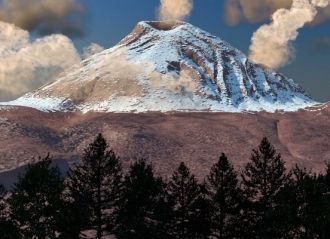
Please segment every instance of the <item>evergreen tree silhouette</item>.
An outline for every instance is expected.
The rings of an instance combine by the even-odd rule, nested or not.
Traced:
[[[258,149],[253,150],[250,160],[247,164],[242,174],[242,185],[245,196],[250,202],[249,208],[246,212],[247,221],[251,222],[250,235],[255,238],[273,238],[275,234],[275,229],[273,219],[273,212],[276,202],[277,195],[288,179],[288,177],[285,171],[285,164],[280,154],[277,154],[274,148],[268,140],[267,138],[263,138]]]
[[[166,200],[165,185],[161,178],[154,176],[152,165],[148,164],[142,159],[133,163],[130,167],[129,173],[126,175],[124,185],[124,190],[121,201],[121,205],[117,213],[117,223],[116,237],[119,239],[129,239],[133,238],[138,239],[168,238],[166,228],[170,213],[170,208]]]
[[[211,233],[211,213],[213,209],[212,206],[212,201],[209,200],[208,197],[206,186],[204,184],[200,184],[202,185],[199,185],[201,192],[200,196],[199,196],[194,204],[195,209],[194,216],[190,222],[192,230],[193,235],[194,233],[194,238],[202,239],[206,238],[210,238],[209,237]]]
[[[59,170],[57,167],[51,167],[51,158],[48,156],[42,159],[36,164],[28,166],[24,175],[19,177],[18,183],[16,183],[9,201],[12,219],[17,223],[24,238],[56,238],[56,234],[58,229],[57,224],[57,219],[60,212],[61,204],[61,194],[64,188],[63,179]]]
[[[324,223],[325,225],[330,225],[330,162],[328,162],[327,165],[326,174],[325,172],[324,180],[325,190],[323,191],[324,207],[323,211],[324,215]],[[330,238],[330,227],[328,226],[327,226],[324,235],[324,237]]]
[[[290,181],[279,195],[281,200],[277,210],[276,211],[281,213],[278,221],[283,223],[276,226],[281,229],[282,229],[279,234],[283,237],[288,238],[319,238],[321,239],[330,238],[330,218],[329,195],[324,191],[325,187],[323,179],[323,176],[318,176],[298,167],[293,170],[294,180]]]
[[[292,179],[288,179],[283,188],[279,192],[276,197],[277,202],[273,209],[272,213],[273,225],[273,238],[300,238],[295,236],[299,233],[296,232],[297,228],[299,228],[299,221],[297,216],[298,210],[299,205],[296,196],[296,182]]]
[[[186,165],[182,162],[178,168],[173,174],[171,179],[168,184],[167,191],[169,199],[172,204],[173,218],[172,220],[170,234],[171,232],[171,238],[185,239],[202,238],[207,238],[209,233],[209,228],[204,228],[201,232],[198,227],[198,223],[199,221],[201,226],[206,224],[202,223],[208,220],[208,215],[204,215],[207,217],[202,218],[199,216],[203,215],[203,209],[207,210],[207,204],[204,200],[202,192],[201,187],[198,183],[194,175],[192,175]],[[204,204],[204,208],[200,205]]]
[[[208,196],[212,204],[211,217],[212,221],[211,226],[212,238],[226,239],[237,238],[241,229],[242,224],[240,223],[242,202],[242,194],[238,183],[237,174],[232,166],[229,162],[226,155],[222,154],[220,157],[218,162],[212,167],[209,175],[206,179],[206,185],[208,192]]]
[[[61,239],[81,239],[81,232],[84,228],[88,228],[89,218],[88,210],[85,209],[88,207],[88,204],[84,202],[77,202],[77,198],[73,201],[68,200],[66,195],[65,198],[62,202],[61,207],[61,212],[58,218],[58,225],[60,234],[58,238]]]
[[[0,185],[0,234],[1,232],[0,238],[5,239],[20,239],[21,237],[17,226],[14,221],[12,221],[9,214],[7,210],[8,206],[6,200],[7,191],[5,189],[3,185]]]
[[[66,184],[69,190],[69,195],[75,204],[68,207],[74,214],[79,213],[79,207],[81,211],[80,216],[80,221],[75,221],[78,232],[79,226],[85,227],[83,229],[94,230],[96,233],[96,238],[100,239],[104,236],[110,235],[113,231],[114,212],[116,209],[117,205],[122,189],[122,169],[119,159],[112,150],[111,151],[105,139],[100,133],[93,142],[84,150],[84,154],[81,163],[77,165],[69,171],[68,179]],[[88,226],[86,226],[86,220]]]

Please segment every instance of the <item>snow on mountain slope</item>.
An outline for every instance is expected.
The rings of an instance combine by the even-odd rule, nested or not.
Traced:
[[[316,102],[291,80],[280,74],[252,62],[241,52],[222,40],[190,24],[182,22],[171,23],[159,22],[140,22],[131,33],[116,46],[93,56],[82,62],[66,72],[54,82],[45,86],[14,101],[4,104],[33,107],[45,111],[80,111],[84,112],[93,111],[115,112],[180,111],[222,111],[229,112],[252,111],[266,111],[273,112],[277,110],[292,111],[316,104]]]

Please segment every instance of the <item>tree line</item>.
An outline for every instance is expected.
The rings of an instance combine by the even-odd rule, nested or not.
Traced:
[[[213,165],[208,176],[202,182],[198,181],[185,164],[182,162],[167,181],[155,175],[152,165],[141,159],[132,163],[127,173],[123,172],[121,161],[109,147],[103,136],[99,134],[95,140],[84,151],[81,162],[70,169],[66,178],[62,176],[58,168],[51,165],[51,159],[48,155],[35,164],[28,166],[25,173],[19,177],[18,181],[9,192],[0,185],[0,238],[5,239],[51,239],[55,238],[68,239],[88,238],[151,239],[258,238],[262,239],[269,238],[330,238],[330,164],[324,174],[314,174],[307,170],[297,166],[287,173],[282,157],[276,151],[266,137],[252,153],[249,161],[241,172],[236,171],[225,154],[221,155],[217,163]]]

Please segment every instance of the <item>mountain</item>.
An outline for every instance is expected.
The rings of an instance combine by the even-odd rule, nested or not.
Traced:
[[[217,111],[227,112],[260,111],[274,112],[278,110],[292,111],[316,104],[314,100],[300,87],[290,79],[263,66],[250,61],[244,54],[224,41],[188,23],[180,22],[140,22],[130,34],[114,47],[92,56],[62,74],[56,81],[45,86],[14,101],[5,104],[31,107],[44,111],[78,111],[87,112],[91,111],[110,112],[146,112],[155,111],[159,112],[180,111]]]
[[[330,160],[330,104],[315,105],[315,101],[290,79],[263,66],[253,63],[241,52],[222,40],[187,23],[179,22],[168,24],[161,22],[140,22],[131,33],[116,46],[90,57],[61,75],[56,81],[23,96],[15,101],[0,104],[0,183],[11,184],[11,180],[24,166],[49,153],[60,162],[74,163],[78,161],[85,147],[92,142],[97,133],[103,133],[110,146],[123,160],[126,169],[135,158],[145,158],[153,163],[157,173],[167,176],[176,168],[183,160],[200,179],[206,175],[221,153],[225,152],[236,167],[241,168],[248,161],[252,149],[256,147],[264,136],[268,137],[286,161],[288,168],[298,164],[318,172],[325,168],[323,163]],[[276,110],[293,111],[283,113]]]

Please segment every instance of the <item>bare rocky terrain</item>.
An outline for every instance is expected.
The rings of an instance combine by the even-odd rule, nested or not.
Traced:
[[[182,161],[186,162],[195,174],[202,178],[207,174],[211,165],[216,162],[221,152],[225,152],[237,168],[244,166],[249,158],[252,149],[256,147],[264,136],[268,137],[285,159],[289,168],[297,164],[318,171],[324,170],[324,162],[330,160],[330,104],[293,112],[279,113],[205,113],[142,113],[138,114],[126,113],[47,113],[29,108],[21,107],[1,108],[0,113],[0,172],[4,172],[18,168],[36,160],[38,156],[44,156],[49,152],[56,159],[65,160],[70,164],[78,160],[84,148],[91,142],[98,133],[103,133],[114,150],[123,160],[126,167],[131,161],[140,158],[145,158],[152,162],[157,172],[165,176],[169,175],[178,165]]]

